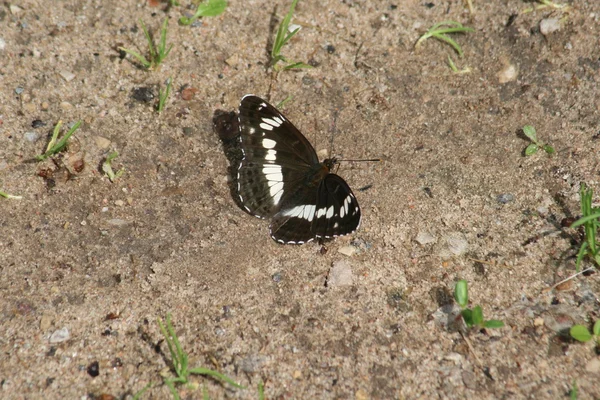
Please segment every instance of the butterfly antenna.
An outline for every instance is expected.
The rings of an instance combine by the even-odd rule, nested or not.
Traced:
[[[338,110],[334,108],[333,113],[333,119],[331,131],[330,144],[330,149],[329,156],[331,157],[334,153],[334,136],[337,130],[337,124]]]
[[[374,159],[336,159],[337,162],[381,162],[382,160],[378,158]]]

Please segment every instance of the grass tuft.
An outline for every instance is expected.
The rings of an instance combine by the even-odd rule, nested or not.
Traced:
[[[163,93],[162,89],[159,89],[159,102],[157,106],[157,110],[160,114],[162,112],[164,108],[171,89],[172,80],[170,77],[167,79],[167,83],[165,91]]]
[[[63,150],[66,146],[69,139],[75,132],[80,126],[82,121],[76,122],[66,134],[58,141],[57,140],[60,132],[60,128],[62,124],[62,121],[59,121],[56,125],[53,132],[51,139],[47,147],[46,152],[42,154],[35,157],[36,161],[43,161],[57,153]]]
[[[106,159],[102,165],[102,171],[104,172],[111,182],[113,182],[117,179],[124,173],[125,169],[123,168],[122,168],[117,172],[116,173],[113,171],[111,163],[119,155],[117,151],[113,151],[113,152],[109,154],[106,158]]]
[[[133,56],[144,67],[148,70],[151,70],[159,66],[169,54],[174,44],[171,44],[167,49],[166,40],[168,25],[168,18],[165,18],[160,33],[160,39],[158,45],[155,45],[151,36],[142,20],[139,21],[148,43],[149,51],[149,59],[134,51],[120,47],[119,49]]]
[[[472,32],[475,30],[464,26],[458,22],[449,20],[441,22],[434,25],[423,35],[419,38],[415,44],[415,48],[418,48],[422,43],[422,42],[431,37],[438,39],[452,46],[461,58],[463,55],[463,51],[459,44],[447,35],[449,33],[463,33]]]
[[[271,53],[271,58],[270,65],[274,67],[277,70],[284,70],[308,68],[312,68],[312,66],[302,62],[293,62],[291,61],[281,54],[281,51],[286,44],[299,32],[300,28],[299,25],[292,30],[289,30],[292,17],[296,6],[299,0],[293,0],[289,10],[278,28],[276,36]],[[281,67],[278,62],[283,62],[288,64]]]
[[[600,266],[600,256],[599,252],[600,246],[596,240],[596,235],[599,227],[600,209],[599,207],[592,207],[593,190],[587,188],[584,182],[582,183],[580,191],[580,198],[582,217],[573,223],[570,228],[574,228],[583,225],[584,227],[585,237],[579,249],[576,261],[576,270],[579,271],[583,259],[587,256],[599,266]]]

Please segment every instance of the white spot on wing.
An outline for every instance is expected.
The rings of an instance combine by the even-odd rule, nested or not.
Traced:
[[[274,119],[266,118],[262,118],[262,120],[263,122],[268,124],[274,127],[278,127],[282,124]],[[277,118],[276,116],[275,118]]]
[[[276,161],[276,153],[278,153],[274,150],[269,149],[267,152],[266,156],[265,154],[265,159],[269,161]],[[265,139],[262,141],[267,140],[269,139]]]
[[[259,125],[262,129],[266,130],[271,131],[273,130],[273,126],[272,126],[268,124],[263,122],[264,123],[260,123]]]
[[[262,144],[264,148],[268,149],[272,149],[275,147],[276,143],[275,141],[267,138],[266,138],[262,140]]]
[[[326,214],[326,218],[329,219],[333,217],[334,213],[334,207],[333,205],[329,207]]]

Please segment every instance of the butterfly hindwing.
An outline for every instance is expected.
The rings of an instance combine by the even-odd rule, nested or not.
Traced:
[[[323,180],[318,188],[315,215],[312,228],[313,233],[316,238],[330,238],[349,234],[357,230],[360,224],[361,215],[358,203],[348,184],[340,177],[334,174],[328,174]]]

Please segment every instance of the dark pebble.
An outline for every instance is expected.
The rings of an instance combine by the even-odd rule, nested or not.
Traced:
[[[153,89],[149,87],[137,87],[139,88],[134,88],[132,92],[132,98],[137,101],[146,103],[150,102],[155,99],[155,95]]]
[[[515,196],[513,194],[507,193],[505,194],[501,194],[497,196],[497,201],[502,204],[506,204],[515,200]]]
[[[99,374],[99,365],[98,361],[94,361],[87,367],[87,371],[90,376],[94,378],[98,376]]]
[[[46,123],[41,120],[37,119],[32,122],[32,127],[34,128],[38,128],[46,126]]]

